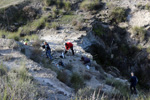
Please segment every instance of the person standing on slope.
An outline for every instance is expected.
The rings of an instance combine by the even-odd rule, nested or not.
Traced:
[[[136,83],[137,85],[138,80],[136,76],[135,77],[133,72],[131,72],[130,85],[131,94],[137,94],[136,87]]]
[[[67,53],[70,48],[72,51],[73,56],[74,55],[73,44],[71,42],[67,42],[65,43],[65,47],[66,51],[65,49],[65,55]]]
[[[50,60],[52,60],[51,51],[49,44],[46,42],[44,42],[44,45],[42,47],[45,49],[47,58],[48,58],[49,56]]]

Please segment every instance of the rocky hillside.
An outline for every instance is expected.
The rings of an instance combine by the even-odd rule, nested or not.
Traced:
[[[149,1],[145,0],[93,0],[95,1],[87,0],[21,0],[13,1],[15,0],[5,1],[1,0],[0,15],[0,60],[1,64],[0,69],[0,80],[2,84],[0,87],[0,99],[5,100],[9,99],[38,100],[90,100],[109,99],[118,100],[135,99],[139,100],[149,98],[148,94],[150,85],[149,74],[149,59],[150,47],[149,43],[150,11],[150,5]],[[133,71],[138,78],[138,95],[131,95],[129,88],[130,71]],[[69,52],[65,55],[65,59],[60,57],[62,53],[65,49],[64,46],[67,41],[73,42],[75,54],[74,56]],[[53,60],[49,60],[46,56],[41,46],[45,40],[47,41],[51,48]],[[89,68],[80,61],[82,56],[85,56],[91,59],[91,64]],[[28,45],[24,45],[24,39],[28,39]]]

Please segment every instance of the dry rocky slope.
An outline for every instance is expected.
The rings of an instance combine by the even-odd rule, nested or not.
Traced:
[[[24,45],[20,42],[8,39],[0,39],[0,62],[1,62],[10,69],[21,67],[23,62],[24,63],[29,72],[34,78],[38,83],[39,88],[45,92],[45,97],[38,98],[41,100],[55,100],[56,98],[59,100],[69,100],[75,96],[74,89],[68,86],[57,79],[57,73],[48,68],[45,67],[42,59],[56,70],[59,71],[63,71],[71,76],[72,73],[76,72],[82,75],[87,75],[92,76],[90,80],[85,81],[85,86],[93,89],[101,88],[102,92],[109,94],[116,94],[121,91],[118,89],[114,89],[113,85],[109,84],[106,84],[106,79],[111,79],[116,80],[128,86],[129,82],[120,75],[126,76],[131,70],[138,73],[140,68],[144,72],[149,65],[148,61],[149,61],[148,55],[150,54],[144,49],[140,50],[136,46],[140,45],[144,48],[149,47],[149,39],[146,43],[143,39],[143,41],[138,42],[131,33],[133,27],[137,26],[146,28],[149,35],[150,17],[150,13],[148,10],[137,8],[138,4],[144,5],[148,3],[148,1],[138,0],[114,0],[116,1],[108,0],[103,0],[104,3],[110,3],[111,5],[128,8],[130,9],[130,11],[125,22],[118,23],[118,25],[113,25],[109,23],[108,19],[110,8],[106,6],[100,11],[95,14],[91,14],[90,12],[85,12],[79,9],[73,14],[77,15],[81,15],[84,19],[89,21],[83,24],[86,28],[79,31],[73,28],[73,26],[69,24],[60,24],[59,29],[38,29],[38,35],[39,39],[43,41],[43,40],[48,42],[52,50],[53,62],[46,59],[43,51],[41,55],[40,61],[36,61],[29,59],[33,57],[34,48],[31,42],[31,45]],[[64,50],[64,43],[68,41],[74,43],[75,56],[72,56],[70,51],[66,56],[64,59],[59,57]],[[92,63],[89,70],[79,61],[82,56],[86,56],[90,58]],[[50,11],[41,11],[42,7],[42,3],[33,1],[35,3],[27,5],[39,10],[39,14],[46,14]],[[93,31],[95,25],[101,26],[104,30],[105,34],[98,37]],[[61,60],[66,65],[71,63],[72,69],[71,71],[61,66],[58,67],[57,65]],[[1,27],[5,29],[7,25],[1,23]],[[5,23],[5,14],[2,17],[2,22]],[[6,60],[5,57],[10,57],[10,59]],[[79,5],[80,2],[75,3],[75,5]],[[15,9],[19,9],[18,4]],[[33,15],[31,19],[36,19]],[[8,27],[8,29],[12,30],[12,27]],[[139,81],[141,77],[139,74]],[[146,82],[147,86],[150,85]],[[97,21],[101,19],[103,21]],[[18,28],[16,26],[14,30]],[[135,49],[131,47],[135,46]],[[98,65],[95,60],[99,63]],[[98,66],[98,70],[96,69]],[[103,67],[105,70],[104,72]]]

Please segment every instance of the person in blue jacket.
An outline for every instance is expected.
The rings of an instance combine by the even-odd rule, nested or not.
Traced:
[[[48,43],[46,42],[44,42],[44,45],[42,47],[45,49],[47,58],[48,58],[49,56],[50,60],[52,60],[51,51],[51,49]]]
[[[131,94],[137,94],[136,85],[138,81],[137,77],[133,75],[135,74],[132,72],[131,72],[130,85]]]

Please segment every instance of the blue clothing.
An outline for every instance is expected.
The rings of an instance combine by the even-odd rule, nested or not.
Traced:
[[[52,60],[51,51],[50,50],[46,50],[46,56],[50,58],[50,60]]]
[[[138,80],[136,76],[131,76],[130,83],[131,81],[131,86],[136,86],[136,85],[138,81]]]
[[[90,63],[90,59],[86,57],[82,57],[84,58],[84,64]]]
[[[49,44],[47,44],[46,46],[45,44],[45,49],[46,51],[50,50],[51,51]]]

